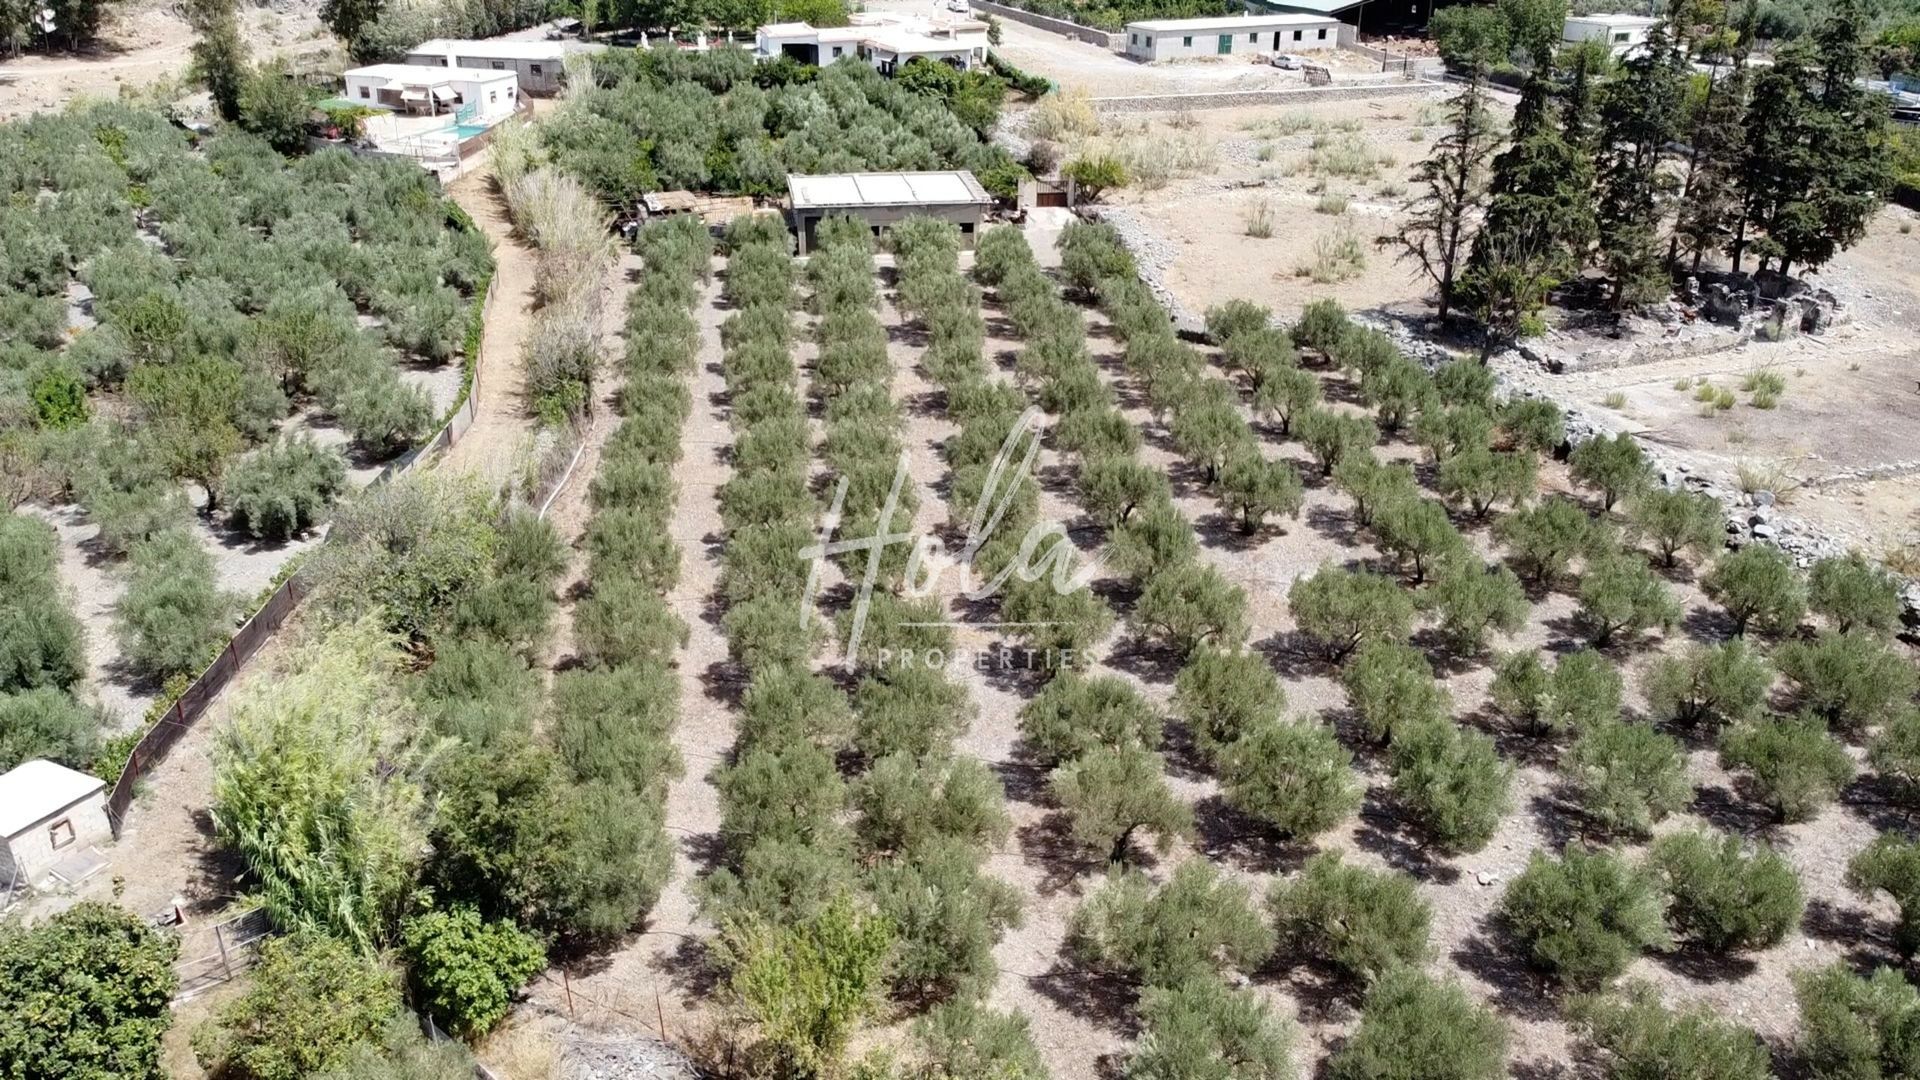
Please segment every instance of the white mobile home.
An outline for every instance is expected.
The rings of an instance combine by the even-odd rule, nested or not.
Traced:
[[[68,858],[86,853],[95,845],[112,841],[112,829],[106,808],[106,785],[102,779],[38,758],[22,764],[0,776],[0,896],[12,885],[36,885]]]
[[[1650,31],[1657,21],[1654,17],[1629,14],[1594,14],[1583,16],[1568,16],[1563,23],[1563,41],[1568,43],[1599,42],[1607,44],[1615,55],[1624,55],[1645,44]]]
[[[1143,62],[1211,56],[1258,55],[1335,48],[1344,40],[1352,40],[1353,28],[1330,16],[1302,13],[1273,13],[1206,18],[1149,20],[1127,23],[1126,55]]]
[[[539,41],[432,39],[409,50],[405,61],[407,65],[515,72],[522,93],[537,95],[553,94],[560,91],[566,47],[560,42]]]
[[[517,106],[518,78],[511,70],[486,70],[393,64],[382,64],[349,70],[345,74],[345,97],[353,103],[400,113],[434,115],[459,113],[464,106],[472,105],[471,122],[487,126],[511,114]]]

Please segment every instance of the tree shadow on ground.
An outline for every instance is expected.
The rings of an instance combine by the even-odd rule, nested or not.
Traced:
[[[1360,814],[1362,824],[1356,835],[1356,843],[1363,850],[1379,855],[1388,865],[1421,881],[1449,885],[1457,883],[1461,874],[1459,869],[1445,861],[1431,846],[1431,842],[1408,820],[1379,788],[1369,789]]]
[[[1517,940],[1496,912],[1485,917],[1477,928],[1449,952],[1449,957],[1458,967],[1480,979],[1494,989],[1490,999],[1496,1007],[1526,1021],[1541,1022],[1553,1020],[1559,1016],[1559,999],[1556,986],[1545,976],[1527,963],[1525,946]]]
[[[1345,547],[1356,547],[1360,545],[1359,527],[1351,511],[1320,505],[1308,508],[1305,513],[1305,521],[1308,527],[1325,538]]]
[[[1743,798],[1733,789],[1716,784],[1697,787],[1691,810],[1706,821],[1722,831],[1753,838],[1775,841],[1783,837],[1774,813],[1760,803]]]
[[[1258,981],[1275,984],[1296,1001],[1299,1021],[1312,1024],[1342,1024],[1358,1015],[1360,1001],[1364,995],[1364,986],[1319,957],[1307,952],[1288,949],[1284,944],[1255,975]]]
[[[1256,873],[1290,873],[1300,868],[1312,853],[1312,847],[1283,837],[1269,826],[1231,806],[1222,796],[1215,794],[1199,799],[1193,807],[1196,832],[1194,845],[1197,852],[1216,862],[1223,861],[1243,870]]]
[[[1914,833],[1916,824],[1916,797],[1920,795],[1908,782],[1874,773],[1857,776],[1841,793],[1839,800],[1848,812],[1882,832]]]
[[[1801,929],[1809,939],[1835,944],[1842,949],[1844,962],[1861,974],[1869,974],[1874,968],[1887,965],[1897,955],[1889,927],[1860,908],[1840,905],[1828,899],[1817,898],[1808,900],[1801,919]]]
[[[1063,811],[1050,811],[1038,821],[1017,828],[1014,834],[1022,855],[1028,862],[1043,868],[1034,889],[1040,896],[1050,896],[1071,889],[1084,874],[1096,870],[1102,865],[1099,859],[1092,856],[1071,834],[1070,818]]]
[[[1045,973],[1026,977],[1032,988],[1064,1011],[1114,1033],[1131,1039],[1140,1032],[1136,1008],[1140,989],[1128,980],[1115,976],[1072,967],[1063,959],[1057,959]]]
[[[1286,681],[1315,676],[1333,677],[1338,675],[1338,666],[1328,659],[1315,641],[1299,630],[1275,633],[1252,644],[1252,648],[1266,658],[1277,675]]]
[[[1170,684],[1185,666],[1187,658],[1174,649],[1134,635],[1128,635],[1118,640],[1104,659],[1108,666],[1118,671],[1133,675],[1145,682],[1155,684]]]
[[[705,998],[718,991],[725,978],[725,971],[705,939],[694,935],[682,936],[673,949],[649,960],[650,968],[668,979],[670,985],[683,996]]]
[[[211,811],[205,808],[196,808],[187,812],[198,839],[194,860],[185,889],[188,915],[199,917],[211,916],[225,908],[238,894],[240,885],[246,874],[246,861],[241,855],[217,842],[217,827]]]
[[[1253,532],[1247,532],[1240,520],[1225,512],[1217,511],[1202,515],[1194,521],[1194,528],[1203,546],[1238,553],[1244,553],[1257,549],[1278,531],[1269,524],[1263,524]]]
[[[1653,958],[1659,965],[1695,983],[1708,983],[1743,979],[1758,969],[1758,963],[1749,956],[1711,949],[1696,943],[1685,943],[1671,950],[1653,953]]]

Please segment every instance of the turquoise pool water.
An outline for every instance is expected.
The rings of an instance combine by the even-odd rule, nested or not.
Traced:
[[[488,125],[480,124],[455,124],[452,129],[460,139],[464,140],[482,133],[488,130]]]

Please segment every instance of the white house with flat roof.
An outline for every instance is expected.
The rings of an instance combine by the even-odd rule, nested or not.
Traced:
[[[547,41],[438,39],[432,39],[409,49],[405,62],[409,65],[479,70],[510,71],[516,74],[520,91],[541,96],[560,91],[566,47],[563,43]]]
[[[1211,56],[1258,55],[1336,48],[1344,38],[1351,41],[1354,28],[1329,15],[1284,12],[1207,18],[1146,20],[1127,23],[1125,55],[1146,62]]]
[[[23,763],[0,776],[0,897],[13,885],[34,886],[69,860],[77,866],[95,845],[112,841],[112,829],[106,807],[106,783],[99,778],[38,758]]]
[[[893,224],[912,216],[932,217],[957,224],[964,246],[971,248],[983,214],[992,205],[992,197],[970,171],[958,171],[788,175],[792,222],[801,255],[812,249],[818,224],[827,217],[848,216],[866,222],[876,235],[884,234]]]
[[[344,75],[346,99],[360,105],[402,113],[434,115],[459,113],[465,105],[474,105],[471,123],[487,126],[511,114],[517,105],[518,77],[513,70],[488,70],[400,64],[382,64],[348,70]]]
[[[880,12],[852,14],[852,23],[844,27],[816,27],[804,22],[769,24],[756,29],[755,57],[766,60],[785,55],[804,63],[823,66],[848,58],[857,58],[885,74],[891,74],[907,62],[917,57],[969,70],[985,64],[988,46],[988,25],[972,18],[933,21],[898,13]]]
[[[1658,20],[1654,17],[1630,14],[1593,14],[1582,16],[1568,16],[1563,23],[1563,41],[1567,43],[1598,42],[1607,44],[1615,55],[1624,55],[1646,44],[1650,31]]]

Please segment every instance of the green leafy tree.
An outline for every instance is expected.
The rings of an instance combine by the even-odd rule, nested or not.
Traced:
[[[234,1074],[260,1080],[298,1080],[344,1063],[357,1044],[377,1040],[400,1008],[399,987],[393,974],[344,941],[317,933],[265,939],[244,994],[224,1004],[194,1035],[194,1050],[203,1067],[220,1075]]]
[[[1139,630],[1185,658],[1206,644],[1231,644],[1244,639],[1247,627],[1247,601],[1244,591],[1227,580],[1216,568],[1195,560],[1175,566],[1149,580],[1135,606],[1132,617]]]
[[[191,51],[194,75],[207,87],[219,117],[230,123],[239,119],[241,91],[248,73],[246,46],[241,36],[234,4],[229,0],[195,0],[184,8],[189,26],[195,31],[196,39]]]
[[[1605,850],[1590,851],[1575,844],[1556,859],[1535,850],[1526,868],[1509,886],[1501,900],[1501,912],[1527,953],[1528,960],[1571,987],[1594,987],[1618,976],[1642,950],[1669,948],[1670,938],[1663,917],[1663,904],[1654,875]]]
[[[1471,448],[1455,454],[1441,462],[1440,489],[1447,497],[1465,501],[1476,517],[1484,519],[1496,502],[1502,501],[1517,506],[1533,496],[1536,486],[1537,460],[1530,451],[1497,452],[1484,448]]]
[[[1565,414],[1561,408],[1549,400],[1515,396],[1499,407],[1496,416],[1497,425],[1516,448],[1530,449],[1538,454],[1554,454],[1565,441]]]
[[[1662,876],[1669,896],[1668,920],[1676,935],[1718,955],[1739,949],[1758,950],[1777,944],[1800,922],[1804,895],[1797,876],[1788,862],[1764,844],[1750,847],[1737,837],[1700,832],[1678,832],[1660,838],[1652,848],[1648,864]]]
[[[1494,525],[1494,536],[1509,549],[1511,560],[1528,580],[1541,585],[1551,585],[1566,574],[1574,558],[1594,550],[1598,529],[1584,509],[1570,499],[1555,496],[1501,517]]]
[[[1452,852],[1475,852],[1486,846],[1511,804],[1512,767],[1501,758],[1491,739],[1482,733],[1460,729],[1450,723],[1428,722],[1397,735],[1390,758],[1393,791],[1398,801],[1441,850]]]
[[[1127,681],[1116,676],[1089,676],[1069,672],[1058,675],[1019,712],[1019,724],[1027,746],[1044,765],[1054,766],[1101,747],[1154,749],[1160,745],[1163,720],[1144,696]]]
[[[1242,531],[1250,535],[1259,531],[1270,516],[1297,517],[1303,504],[1304,493],[1301,479],[1291,464],[1285,461],[1266,459],[1255,448],[1239,452],[1228,461],[1220,477],[1221,498],[1240,519]]]
[[[195,673],[208,664],[230,632],[234,599],[217,588],[212,557],[187,531],[170,530],[138,543],[133,550],[127,587],[115,611],[115,635],[124,654],[141,670],[159,678]]]
[[[1332,474],[1333,483],[1354,500],[1353,518],[1360,526],[1371,527],[1376,513],[1382,507],[1418,496],[1418,486],[1411,467],[1403,462],[1383,463],[1369,451],[1355,451],[1339,461]]]
[[[1317,643],[1331,660],[1339,662],[1369,640],[1399,641],[1409,636],[1415,605],[1414,597],[1393,579],[1366,571],[1351,571],[1324,564],[1312,575],[1297,579],[1289,589],[1288,602],[1293,616],[1302,633]]]
[[[1482,650],[1490,630],[1512,635],[1523,626],[1531,605],[1517,576],[1504,566],[1478,564],[1478,560],[1463,558],[1447,563],[1421,599],[1422,604],[1440,612],[1440,628],[1454,649],[1464,654],[1475,654]]]
[[[1893,632],[1899,625],[1901,610],[1899,581],[1883,567],[1856,552],[1843,556],[1817,560],[1810,571],[1808,585],[1808,606],[1814,613],[1823,617],[1839,632],[1848,633],[1858,630],[1884,634]]]
[[[1616,307],[1644,304],[1665,297],[1668,287],[1666,262],[1659,245],[1661,227],[1676,184],[1666,168],[1667,147],[1684,133],[1681,129],[1687,72],[1685,52],[1675,46],[1671,26],[1665,20],[1654,25],[1643,48],[1622,63],[1620,76],[1602,84],[1596,202],[1600,263],[1613,283],[1612,300]]]
[[[276,541],[299,535],[316,525],[332,501],[346,488],[345,460],[337,450],[320,447],[305,435],[293,439],[277,441],[236,462],[225,474],[223,495],[228,509],[229,522],[246,530],[257,539]]]
[[[1580,732],[1619,717],[1624,683],[1615,666],[1594,650],[1583,649],[1562,655],[1550,670],[1543,664],[1538,651],[1516,652],[1500,658],[1491,688],[1492,703],[1507,717],[1527,725],[1537,735]]]
[[[1604,509],[1611,510],[1620,500],[1631,498],[1647,488],[1651,481],[1651,468],[1637,441],[1629,433],[1619,432],[1613,438],[1595,437],[1575,447],[1570,456],[1571,476],[1576,484],[1599,491]]]
[[[1083,505],[1109,529],[1117,529],[1142,507],[1166,503],[1172,496],[1166,475],[1131,456],[1109,455],[1090,459],[1082,465],[1079,476],[1080,493]]]
[[[1724,767],[1743,770],[1755,796],[1774,811],[1778,821],[1791,822],[1808,820],[1833,799],[1854,774],[1854,764],[1843,746],[1829,734],[1816,716],[1771,716],[1728,729],[1721,742],[1720,755]]]
[[[1734,620],[1736,635],[1743,635],[1752,623],[1769,633],[1784,634],[1796,627],[1806,609],[1806,593],[1790,560],[1778,549],[1768,545],[1754,544],[1722,556],[1701,582],[1707,594],[1725,607]]]
[[[1256,414],[1270,422],[1277,422],[1281,436],[1289,436],[1293,434],[1296,419],[1315,409],[1322,399],[1319,377],[1314,373],[1289,364],[1281,364],[1277,362],[1255,369],[1252,404]]]
[[[1634,529],[1653,543],[1666,566],[1673,567],[1679,552],[1687,549],[1703,556],[1718,548],[1723,537],[1722,514],[1718,502],[1708,495],[1665,489],[1651,489],[1635,497],[1629,507],[1629,519]]]
[[[1353,978],[1369,982],[1402,965],[1419,967],[1429,955],[1431,908],[1409,876],[1391,870],[1375,871],[1343,863],[1337,852],[1314,855],[1294,880],[1277,882],[1267,897],[1282,942],[1334,965]]]
[[[507,921],[486,922],[471,906],[447,910],[429,910],[412,917],[402,924],[400,938],[411,977],[419,989],[423,1008],[464,1037],[477,1037],[492,1029],[506,1015],[515,991],[546,966],[546,953],[538,940]]]
[[[1124,164],[1118,159],[1109,155],[1092,155],[1076,158],[1062,168],[1062,176],[1076,186],[1081,197],[1091,202],[1096,202],[1110,189],[1125,187],[1131,180]]]
[[[1202,1077],[1290,1080],[1295,1075],[1290,1050],[1297,1036],[1293,1025],[1272,1011],[1253,991],[1232,989],[1216,978],[1196,977],[1173,987],[1151,987],[1141,996],[1140,1011],[1145,1030],[1138,1048],[1124,1069],[1127,1080],[1185,1080]]]
[[[913,852],[942,841],[958,841],[981,850],[1002,841],[1009,828],[1000,782],[986,765],[973,758],[953,756],[916,757],[896,753],[877,760],[855,785],[852,801],[860,816],[855,830],[867,850],[884,853]]]
[[[1304,720],[1262,722],[1224,751],[1219,766],[1223,791],[1229,805],[1290,837],[1303,840],[1322,834],[1346,820],[1359,808],[1363,793],[1352,767],[1352,757],[1325,724]]]
[[[1420,651],[1400,641],[1374,640],[1361,647],[1340,676],[1350,703],[1370,738],[1384,746],[1400,733],[1431,722],[1450,720],[1453,703],[1450,693],[1435,677],[1431,666]]]
[[[1764,706],[1775,675],[1765,659],[1743,641],[1735,640],[1712,646],[1695,645],[1679,656],[1668,655],[1657,658],[1647,673],[1646,690],[1650,711],[1657,719],[1699,726],[1718,726],[1753,720]]]
[[[1198,546],[1192,523],[1169,502],[1156,502],[1148,506],[1110,531],[1106,560],[1117,571],[1144,585],[1184,565],[1193,565]]]
[[[19,1077],[106,1077],[163,1075],[160,1044],[171,1021],[170,1003],[179,981],[173,966],[179,951],[178,941],[151,929],[135,915],[105,903],[84,901],[30,927],[14,919],[0,925],[0,975],[8,988],[5,1005],[0,1005],[0,1070]]]
[[[1362,416],[1356,416],[1316,407],[1298,413],[1293,420],[1294,432],[1320,466],[1322,476],[1331,476],[1336,466],[1350,454],[1369,449],[1378,442],[1379,433],[1372,421]]]
[[[1652,825],[1690,803],[1694,791],[1686,776],[1686,761],[1678,741],[1647,726],[1609,718],[1584,729],[1572,748],[1567,762],[1581,806],[1588,816],[1607,829],[1635,836],[1650,836]]]
[[[1020,922],[1020,895],[1010,884],[981,874],[978,852],[959,840],[941,840],[875,867],[868,877],[877,910],[895,929],[896,945],[890,976],[897,993],[928,997],[975,996],[991,988],[997,973],[992,951],[1006,929]]]
[[[1812,1075],[1823,1080],[1900,1075],[1920,1053],[1920,991],[1894,967],[1877,967],[1869,977],[1858,974],[1843,960],[1829,966],[1795,972],[1793,979],[1800,1020],[1800,1034],[1796,1049]]]
[[[1885,722],[1869,748],[1869,762],[1874,770],[1897,784],[1902,799],[1909,802],[1920,796],[1920,709],[1907,709]],[[5,754],[0,752],[0,762],[5,760]]]
[[[1048,1072],[1033,1039],[1027,1018],[1020,1013],[991,1010],[976,1002],[957,1000],[937,1005],[914,1024],[913,1036],[925,1065],[925,1080],[965,1080],[970,1077],[993,1077],[1002,1080],[1047,1080]]]
[[[1920,950],[1920,844],[1900,836],[1881,834],[1873,843],[1853,857],[1847,866],[1846,885],[1859,895],[1870,898],[1880,892],[1886,892],[1899,909],[1894,936],[1895,945],[1902,957],[1910,958]]]
[[[240,127],[264,139],[280,153],[292,155],[305,153],[313,106],[305,86],[293,78],[283,62],[276,61],[256,68],[244,83],[239,100]]]
[[[42,688],[65,689],[79,680],[86,670],[84,631],[62,596],[56,564],[57,538],[51,526],[17,511],[0,518],[0,594],[7,598],[0,606],[0,691],[10,692]]]
[[[1143,830],[1154,833],[1158,850],[1165,851],[1174,839],[1189,834],[1192,828],[1191,810],[1171,793],[1163,779],[1160,756],[1149,750],[1132,746],[1124,749],[1101,748],[1090,751],[1055,770],[1050,779],[1050,792],[1068,817],[1073,837],[1089,850],[1106,854],[1109,862],[1126,861],[1134,835]]]
[[[1175,712],[1186,722],[1196,746],[1204,757],[1217,763],[1225,750],[1245,734],[1268,722],[1278,721],[1286,706],[1286,696],[1272,667],[1262,655],[1243,649],[1207,648],[1195,653],[1176,678],[1172,704]]]
[[[758,1030],[760,1053],[774,1066],[796,1076],[830,1075],[837,1069],[856,1024],[879,1007],[888,957],[895,941],[887,919],[859,910],[846,897],[831,900],[815,917],[793,926],[749,920],[724,928],[721,947],[730,972],[728,986],[737,1010]]]
[[[1508,1035],[1507,1027],[1494,1013],[1476,1004],[1456,982],[1439,981],[1411,967],[1396,967],[1377,980],[1366,997],[1357,1032],[1331,1060],[1329,1072],[1333,1080],[1494,1080],[1506,1074]]]
[[[1418,585],[1442,565],[1464,554],[1467,546],[1464,537],[1453,525],[1442,504],[1421,497],[1390,501],[1375,513],[1373,528],[1383,549],[1409,568],[1412,582]]]
[[[1697,1005],[1674,1009],[1664,1004],[1656,987],[1636,981],[1614,994],[1585,996],[1575,1000],[1570,1009],[1576,1027],[1607,1064],[1606,1075],[1615,1077],[1658,1076],[1682,1080],[1764,1080],[1773,1075],[1768,1051],[1751,1029],[1723,1020],[1713,1008]]]
[[[1582,578],[1579,590],[1580,606],[1578,614],[1586,624],[1595,645],[1604,646],[1618,635],[1649,629],[1670,630],[1680,617],[1681,611],[1668,586],[1638,557],[1617,553],[1592,561]]]
[[[1795,684],[1802,704],[1837,729],[1861,731],[1899,712],[1913,697],[1920,675],[1913,666],[1874,638],[1828,632],[1809,640],[1792,640],[1781,645],[1773,656],[1781,671]]]
[[[1182,861],[1164,886],[1156,886],[1138,870],[1113,871],[1070,917],[1066,939],[1066,953],[1082,964],[1128,977],[1147,987],[1173,987],[1228,971],[1249,972],[1258,968],[1274,949],[1274,933],[1258,911],[1246,885],[1223,876],[1202,858]]]

